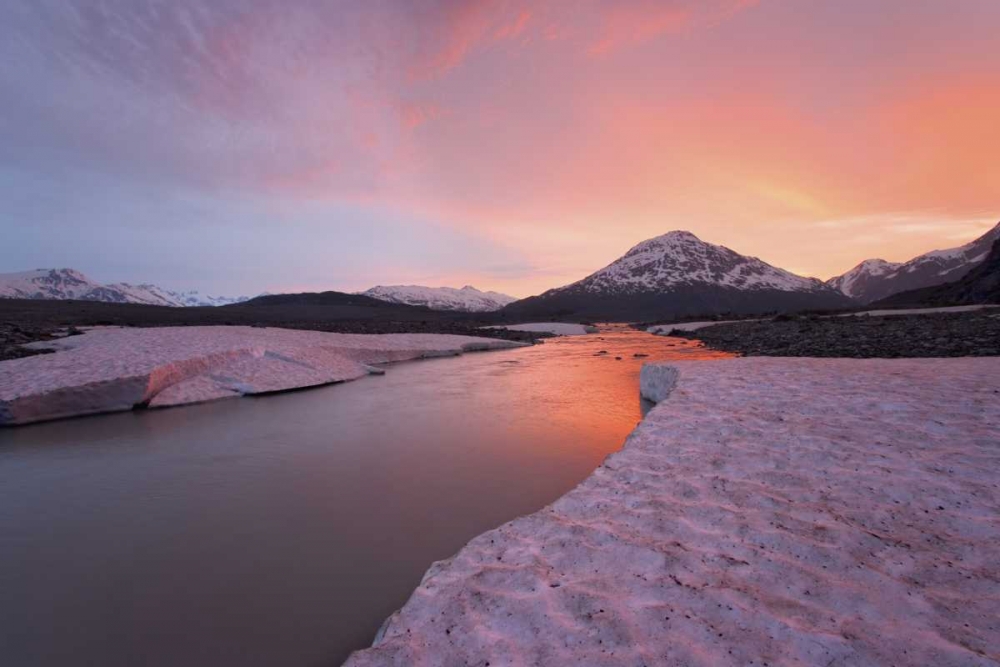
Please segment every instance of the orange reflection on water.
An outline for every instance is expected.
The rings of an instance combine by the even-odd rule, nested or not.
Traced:
[[[733,359],[734,354],[707,349],[700,342],[679,338],[656,336],[618,324],[602,325],[596,334],[548,339],[533,348],[506,353],[504,361],[495,358],[491,363],[500,364],[515,358],[523,370],[491,381],[497,392],[505,394],[501,411],[513,420],[507,426],[509,440],[514,448],[520,443],[536,444],[543,440],[551,449],[574,448],[574,455],[583,455],[583,450],[602,457],[620,448],[622,442],[643,416],[644,403],[639,394],[639,375],[643,364],[653,362]],[[511,433],[518,428],[518,414],[533,415],[522,431]],[[539,423],[537,416],[540,411],[545,415],[545,423]],[[493,404],[482,408],[496,411],[499,406]],[[512,401],[526,403],[521,407],[510,405]],[[494,395],[486,401],[491,404],[496,400]]]

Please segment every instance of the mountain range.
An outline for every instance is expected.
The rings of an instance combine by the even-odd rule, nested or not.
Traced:
[[[554,319],[638,321],[726,313],[738,314],[843,309],[885,301],[899,294],[956,283],[985,263],[1000,234],[1000,224],[979,238],[958,248],[929,252],[902,264],[878,259],[866,260],[850,271],[825,282],[794,274],[720,245],[709,244],[687,231],[674,231],[639,243],[617,260],[579,281],[521,300],[496,292],[485,292],[468,285],[460,289],[409,285],[377,286],[353,296],[378,302],[460,313],[496,313],[505,320]],[[196,291],[176,292],[148,284],[100,284],[71,269],[44,269],[19,273],[0,274],[0,298],[63,299],[170,306],[220,306],[248,301],[246,297],[233,298],[204,296]],[[335,293],[341,301],[353,295],[327,292],[324,303]],[[284,296],[301,301],[312,293]],[[934,297],[939,303],[946,298],[944,290]],[[965,294],[980,294],[974,288]]]
[[[412,285],[397,285],[395,286],[377,286],[360,293],[361,294],[393,303],[422,306],[437,310],[468,312],[495,312],[518,299],[514,297],[494,291],[482,291],[468,285],[459,289],[448,287],[428,287]]]
[[[902,264],[878,259],[867,260],[845,274],[826,281],[803,277],[773,266],[757,258],[741,255],[723,246],[706,243],[689,232],[675,231],[637,244],[618,260],[577,282],[511,304],[500,311],[509,318],[649,320],[724,313],[739,314],[849,308],[878,301],[902,292],[948,284],[964,277],[983,263],[1000,234],[1000,223],[980,238],[957,248],[929,252]]]
[[[177,307],[188,306],[218,306],[246,301],[248,297],[233,298],[205,296],[196,291],[175,292],[149,284],[138,284],[120,283],[102,284],[73,269],[40,269],[32,271],[0,274],[0,298],[98,301],[116,303],[129,303]]]
[[[936,286],[956,281],[968,273],[988,256],[995,241],[1000,240],[1000,223],[984,235],[969,243],[956,248],[929,252],[904,263],[894,263],[879,259],[866,260],[843,275],[831,279],[826,283],[865,305],[902,292]]]
[[[146,283],[137,285],[126,283],[100,284],[77,270],[63,268],[0,274],[0,298],[97,301],[112,303],[126,303],[178,307],[207,306],[222,306],[248,301],[249,297],[242,296],[236,298],[205,296],[196,291],[176,292]],[[434,310],[464,312],[490,312],[498,310],[517,299],[501,293],[481,291],[471,286],[461,288],[408,286],[377,286],[359,294],[384,302],[404,305],[423,306]]]

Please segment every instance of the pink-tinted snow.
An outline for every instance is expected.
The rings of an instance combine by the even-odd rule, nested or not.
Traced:
[[[373,648],[353,654],[349,667],[381,665],[897,665],[973,666],[1000,665],[1000,358],[929,360],[752,359],[674,363],[677,373],[652,365],[643,369],[643,393],[661,401],[624,444],[582,484],[549,507],[477,537],[451,559],[433,565],[408,603],[387,622]]]
[[[247,394],[259,394],[347,381],[377,371],[369,365],[473,351],[517,347],[523,344],[493,339],[448,335],[426,334],[359,335],[267,328],[214,326],[210,327],[124,328],[94,329],[83,335],[35,345],[57,349],[56,353],[0,362],[0,424],[18,424],[93,413],[128,410],[137,405],[165,407]]]

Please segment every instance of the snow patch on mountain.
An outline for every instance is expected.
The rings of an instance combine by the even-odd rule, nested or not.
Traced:
[[[493,291],[482,291],[468,285],[459,289],[448,287],[431,287],[412,285],[396,285],[392,286],[376,286],[359,294],[394,303],[428,307],[434,310],[441,310],[471,312],[489,312],[496,311],[517,300],[515,297]]]
[[[40,269],[32,271],[0,274],[0,298],[97,301],[115,303],[129,303],[175,307],[188,306],[215,306],[246,301],[247,297],[234,298],[203,296],[196,291],[175,292],[150,284],[135,285],[127,283],[100,284],[77,270],[65,269]]]

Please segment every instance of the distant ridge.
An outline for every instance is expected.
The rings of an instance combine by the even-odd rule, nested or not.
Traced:
[[[363,306],[367,308],[387,308],[391,306],[397,306],[401,304],[394,304],[362,294],[356,294],[333,291],[313,292],[271,294],[263,295],[247,300],[238,305],[251,306],[274,306],[297,305],[320,306]],[[418,310],[414,306],[411,310]],[[425,308],[421,310],[429,310]]]
[[[897,307],[908,306],[949,306],[991,304],[1000,303],[1000,239],[994,242],[987,258],[958,280],[947,284],[899,293],[877,302],[877,306]]]
[[[377,286],[363,292],[364,295],[395,303],[423,306],[436,310],[468,312],[490,312],[497,311],[510,303],[517,301],[515,297],[492,291],[485,292],[468,285],[459,289],[448,287],[430,287],[411,285],[397,285],[393,286]]]
[[[97,301],[111,303],[126,303],[178,307],[199,306],[218,306],[245,301],[246,297],[233,298],[204,296],[196,291],[174,292],[149,284],[136,285],[125,283],[102,284],[92,280],[82,273],[73,269],[64,268],[60,269],[40,269],[32,271],[0,274],[0,298]]]
[[[986,258],[996,240],[1000,239],[1000,223],[985,234],[971,242],[960,247],[926,253],[904,263],[892,263],[879,259],[866,260],[843,275],[831,279],[826,283],[864,304],[872,303],[902,292],[950,283],[964,276]]]

